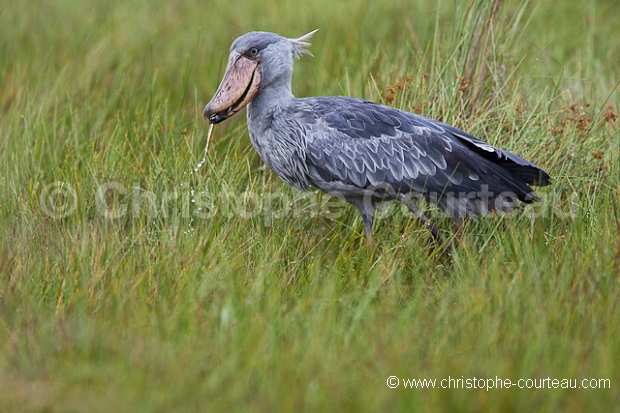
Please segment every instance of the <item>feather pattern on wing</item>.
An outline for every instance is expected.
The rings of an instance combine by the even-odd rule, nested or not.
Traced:
[[[454,127],[417,115],[367,101],[343,97],[297,99],[274,118],[273,131],[285,139],[284,135],[294,133],[299,152],[294,155],[304,166],[304,170],[284,179],[290,183],[305,174],[302,185],[294,186],[306,188],[311,184],[327,192],[339,192],[345,196],[353,196],[363,190],[389,186],[396,193],[416,193],[428,198],[440,199],[443,194],[464,194],[480,191],[481,185],[485,185],[492,199],[501,193],[512,193],[525,203],[534,200],[533,191],[525,184],[548,184],[548,176],[535,165],[507,151],[493,147]],[[280,176],[287,177],[291,170],[289,166],[284,169],[271,165]],[[470,206],[476,213],[477,207]]]

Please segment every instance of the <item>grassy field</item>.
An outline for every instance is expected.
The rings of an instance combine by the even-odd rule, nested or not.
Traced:
[[[378,2],[320,0],[313,2],[252,1],[242,5],[228,1],[41,1],[4,3],[0,12],[0,412],[371,411],[618,411],[620,403],[620,106],[620,22],[614,0],[542,1],[468,2],[426,0]],[[537,163],[552,175],[554,184],[539,191],[541,203],[509,215],[468,222],[457,235],[447,220],[437,222],[448,236],[461,238],[451,255],[440,255],[429,246],[430,234],[410,215],[393,205],[375,221],[375,247],[367,245],[358,212],[315,193],[303,194],[288,188],[264,166],[249,143],[243,114],[215,128],[207,164],[195,173],[208,129],[201,110],[219,85],[232,39],[250,30],[270,30],[293,38],[317,28],[311,49],[316,57],[297,61],[293,87],[296,96],[345,95],[367,98],[448,122]],[[605,388],[481,389],[477,379],[508,379],[532,387],[547,378]],[[436,389],[407,389],[405,379],[436,379]],[[398,377],[398,388],[387,387],[389,376]]]

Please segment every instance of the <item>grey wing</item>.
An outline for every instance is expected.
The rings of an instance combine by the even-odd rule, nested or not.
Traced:
[[[538,167],[509,152],[491,146],[451,126],[416,115],[374,103],[351,98],[336,97],[332,98],[312,98],[303,101],[308,108],[307,116],[312,118],[311,126],[306,136],[306,159],[310,183],[324,190],[358,191],[387,185],[399,192],[417,192],[425,195],[449,192],[455,193],[477,191],[485,184],[494,192],[511,191],[524,201],[531,198],[532,190],[525,184],[533,182],[532,176],[542,176]],[[517,172],[525,169],[521,177],[510,171],[511,166]]]
[[[550,177],[546,172],[536,165],[511,152],[492,146],[452,126],[440,122],[434,121],[439,125],[448,133],[458,138],[461,143],[475,151],[482,157],[512,173],[518,179],[530,185],[543,186],[549,185],[551,181]]]

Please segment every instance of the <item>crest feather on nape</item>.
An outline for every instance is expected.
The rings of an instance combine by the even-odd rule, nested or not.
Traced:
[[[296,39],[287,39],[292,42],[293,48],[293,56],[298,59],[305,54],[314,57],[314,56],[307,48],[311,46],[311,43],[307,41],[319,30],[316,29]]]

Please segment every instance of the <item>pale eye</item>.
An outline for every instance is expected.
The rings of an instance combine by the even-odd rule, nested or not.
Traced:
[[[250,49],[249,52],[251,56],[257,56],[259,52],[258,48],[254,47]]]

